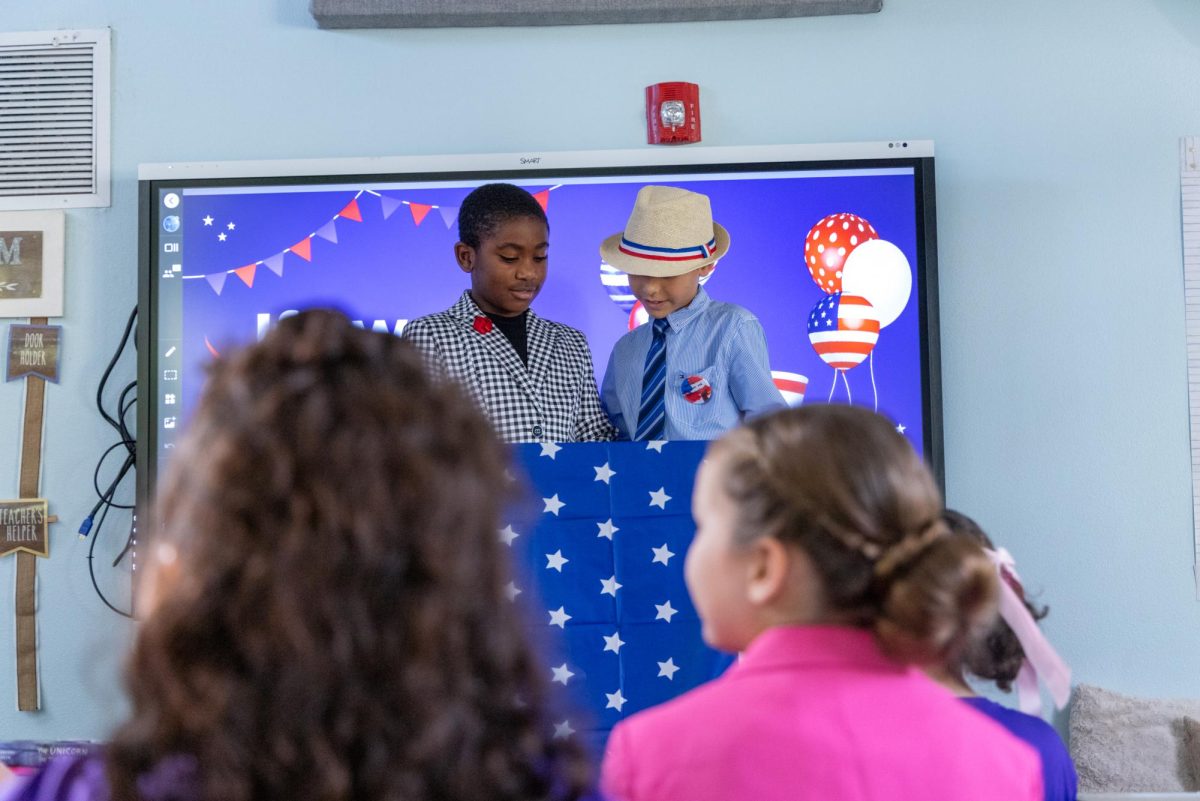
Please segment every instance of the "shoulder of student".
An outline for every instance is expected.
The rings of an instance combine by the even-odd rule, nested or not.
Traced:
[[[401,338],[418,343],[444,337],[457,331],[460,327],[457,321],[447,312],[439,312],[434,314],[427,315],[410,320],[401,331]]]
[[[405,326],[402,332],[417,331],[443,325],[453,319],[447,312],[438,312],[411,319]]]
[[[739,324],[746,322],[758,323],[758,317],[747,308],[737,304],[719,301],[712,301],[706,311],[712,320],[726,319]]]
[[[549,320],[539,316],[538,321],[546,326],[564,341],[575,347],[589,348],[586,336],[582,331],[566,324]]]

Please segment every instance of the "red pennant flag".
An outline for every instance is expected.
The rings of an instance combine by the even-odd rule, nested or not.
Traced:
[[[311,261],[311,241],[309,237],[306,237],[290,247],[291,252],[307,261]]]
[[[430,205],[415,203],[410,203],[409,206],[415,223],[418,227],[432,208],[432,206]]]
[[[357,202],[357,199],[352,199],[339,213],[337,216],[359,222],[363,221],[361,215]]]
[[[255,275],[257,264],[252,263],[241,268],[236,269],[233,271],[248,287],[252,287]]]
[[[548,212],[548,206],[550,190],[547,189],[533,194],[534,199],[540,204],[544,212]]]

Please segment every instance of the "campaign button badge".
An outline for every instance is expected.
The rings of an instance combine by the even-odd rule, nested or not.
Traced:
[[[711,399],[713,391],[710,383],[705,377],[696,375],[684,377],[681,387],[681,392],[685,400],[692,404],[706,403]]]

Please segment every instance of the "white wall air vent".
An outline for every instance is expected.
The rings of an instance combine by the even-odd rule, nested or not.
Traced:
[[[110,30],[95,30],[0,33],[0,210],[37,209],[79,207],[102,207],[110,205]]]

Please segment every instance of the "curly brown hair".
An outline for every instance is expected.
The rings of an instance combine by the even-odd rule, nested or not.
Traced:
[[[525,622],[503,591],[510,565],[497,540],[498,519],[513,495],[505,478],[509,458],[487,421],[459,388],[429,378],[418,354],[398,338],[356,329],[342,314],[312,310],[281,321],[261,342],[217,363],[160,495],[154,537],[177,553],[178,574],[141,627],[126,674],[133,715],[117,732],[105,757],[114,798],[162,796],[148,789],[164,766],[190,759],[186,797],[202,801],[530,800],[579,798],[590,788],[591,766],[576,741],[553,739],[547,677],[536,661]]]
[[[991,627],[966,648],[962,656],[961,667],[975,676],[994,681],[999,688],[1006,692],[1010,691],[1024,661],[1025,653],[1021,644],[1012,630],[1004,620],[998,618]],[[995,550],[995,546],[989,537],[973,519],[955,510],[946,510],[942,517],[952,534],[966,538],[989,550]],[[1013,589],[1036,622],[1049,614],[1049,607],[1038,608],[1027,599],[1023,587],[1014,583]]]
[[[816,405],[785,410],[753,420],[714,443],[713,450],[725,456],[725,489],[739,507],[741,543],[766,535],[800,547],[811,559],[822,582],[826,602],[836,620],[872,630],[881,646],[894,657],[909,663],[932,664],[960,650],[994,619],[997,591],[995,572],[979,547],[963,539],[949,537],[941,520],[942,498],[933,478],[905,438],[885,418],[864,409],[842,405]]]

